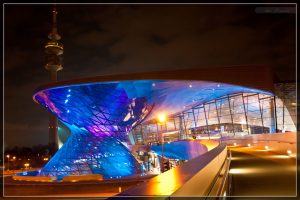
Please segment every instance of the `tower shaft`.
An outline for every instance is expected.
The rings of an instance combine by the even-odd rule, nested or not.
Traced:
[[[49,71],[50,71],[50,78],[51,82],[56,82],[57,80],[57,72],[63,69],[62,65],[63,45],[58,41],[62,38],[61,37],[58,33],[57,28],[57,12],[55,4],[52,11],[52,28],[50,33],[48,36],[49,40],[45,46],[45,50],[46,60],[45,69]],[[56,117],[54,115],[50,114],[49,119],[49,140],[50,154],[53,156],[58,149],[58,121]]]
[[[56,82],[57,80],[57,71],[50,71],[50,78],[51,82]]]

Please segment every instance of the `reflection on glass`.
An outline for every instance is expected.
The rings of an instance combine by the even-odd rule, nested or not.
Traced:
[[[293,131],[297,130],[292,118],[294,116],[290,114],[291,109],[288,109],[280,98],[265,94],[253,93],[235,93],[237,94],[227,95],[183,111],[182,113],[168,117],[166,124],[165,130],[178,132],[167,138],[168,141],[174,141],[182,139],[196,138],[212,138],[216,136],[220,137],[227,136],[252,134],[267,133]],[[142,129],[147,133],[144,135],[147,141],[157,142],[156,138],[152,136],[157,134],[157,128],[150,122],[146,122],[142,125],[147,128]]]

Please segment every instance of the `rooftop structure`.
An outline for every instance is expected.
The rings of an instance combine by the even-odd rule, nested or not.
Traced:
[[[107,178],[117,178],[138,173],[141,168],[136,160],[129,152],[126,146],[129,132],[140,124],[147,124],[156,118],[159,113],[164,112],[170,115],[177,115],[184,111],[209,102],[227,95],[243,93],[252,93],[273,96],[272,89],[264,66],[260,72],[253,68],[248,70],[248,76],[259,74],[265,81],[258,78],[251,83],[248,79],[241,79],[240,85],[232,84],[233,77],[237,75],[233,68],[221,68],[218,72],[228,76],[221,80],[223,76],[215,75],[216,82],[211,81],[213,73],[204,73],[209,71],[201,70],[195,71],[191,70],[155,73],[134,74],[97,77],[52,83],[41,87],[35,92],[33,99],[61,120],[71,131],[71,135],[63,146],[41,171],[40,175],[62,176],[75,174],[100,173]],[[199,76],[191,75],[191,79],[185,79],[181,75],[195,74]],[[109,174],[109,169],[121,169],[120,166],[125,169],[115,170],[113,174]]]

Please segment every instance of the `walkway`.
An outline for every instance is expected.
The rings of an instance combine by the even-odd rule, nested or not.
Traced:
[[[232,155],[232,160],[230,169],[230,173],[232,177],[232,185],[231,196],[296,196],[296,160],[286,155],[279,155],[261,148],[253,147],[231,147]]]

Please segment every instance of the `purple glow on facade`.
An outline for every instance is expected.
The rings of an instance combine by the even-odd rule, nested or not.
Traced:
[[[114,168],[116,169],[115,177],[132,175],[137,172],[139,168],[133,156],[125,150],[120,141],[128,141],[127,133],[133,128],[145,120],[150,120],[156,118],[158,112],[163,111],[169,115],[179,112],[192,106],[198,105],[228,94],[243,92],[253,92],[271,94],[267,92],[238,86],[202,81],[174,81],[152,80],[136,80],[134,81],[126,81],[104,82],[74,85],[51,88],[39,91],[33,96],[34,100],[45,107],[69,127],[71,131],[71,135],[64,145],[55,156],[43,170],[44,174],[61,175],[95,173],[101,173],[110,174],[109,169]],[[126,161],[122,167],[113,155],[121,156],[126,154]],[[75,169],[74,162],[81,162],[82,169]],[[75,146],[80,149],[73,152],[70,158],[67,152],[71,152]],[[106,145],[99,149],[102,140]],[[85,148],[85,143],[91,145]],[[125,168],[120,171],[118,167]],[[63,158],[65,163],[60,163]],[[69,173],[68,168],[73,168]],[[103,156],[101,152],[107,152]],[[93,159],[99,155],[99,159]],[[86,140],[83,144],[81,140]]]

